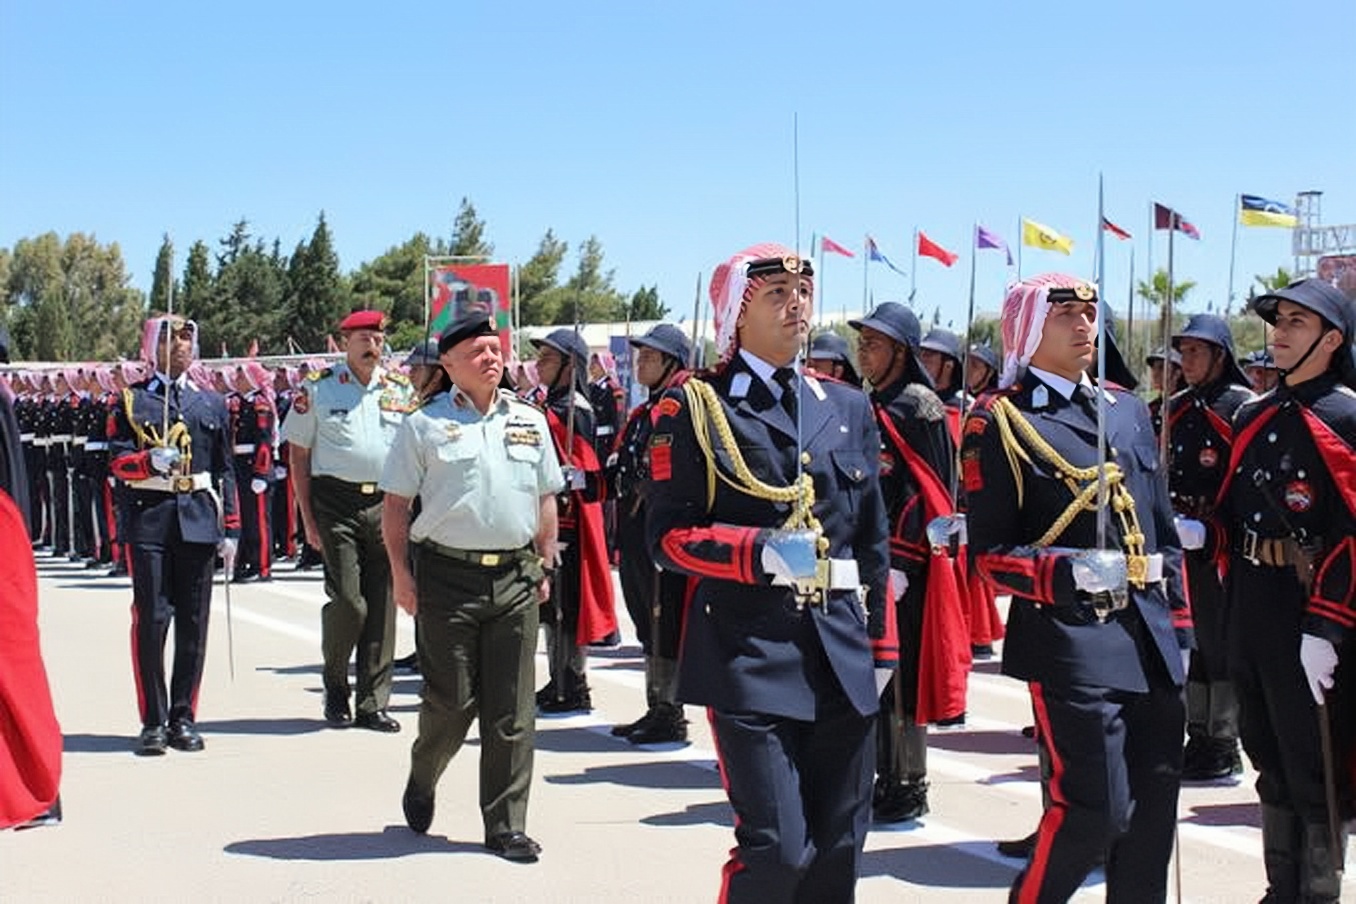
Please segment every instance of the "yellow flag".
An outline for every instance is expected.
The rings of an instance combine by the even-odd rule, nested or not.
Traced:
[[[1072,254],[1073,240],[1044,225],[1032,220],[1022,218],[1022,243],[1027,246],[1056,251],[1068,255]]]

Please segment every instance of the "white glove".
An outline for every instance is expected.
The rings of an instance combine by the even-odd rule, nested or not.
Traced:
[[[170,447],[155,447],[150,450],[149,457],[151,468],[160,475],[167,476],[181,459],[181,454],[178,449]]]
[[[1332,643],[1325,639],[1306,633],[1301,636],[1300,658],[1311,692],[1316,702],[1321,705],[1325,702],[1324,692],[1333,687],[1334,681],[1333,675],[1338,662],[1338,655]]]
[[[1093,594],[1104,592],[1125,594],[1127,587],[1127,566],[1124,553],[1112,550],[1088,550],[1077,553],[1072,559],[1072,576],[1077,589]]]
[[[562,467],[562,473],[565,479],[566,489],[574,491],[583,491],[586,487],[586,476],[583,470],[569,466]]]
[[[816,534],[809,530],[773,530],[765,543],[761,556],[762,569],[771,576],[773,585],[793,586],[797,580],[813,579],[816,575]]]
[[[875,667],[874,670],[876,693],[878,698],[881,696],[885,688],[890,682],[896,670],[892,668]]]
[[[224,568],[229,578],[229,576],[233,570],[237,552],[238,540],[231,538],[223,538],[218,545],[218,551],[223,560]]]
[[[284,466],[278,465],[273,468],[273,478],[280,481],[286,479],[287,475],[287,470]]]
[[[926,526],[926,535],[931,546],[935,548],[951,548],[951,537],[958,537],[958,545],[967,545],[968,539],[965,514],[953,514],[936,517]]]
[[[906,573],[902,570],[891,568],[889,571],[889,585],[896,601],[903,597],[907,590],[909,585],[909,581]]]
[[[1184,680],[1187,673],[1188,675],[1193,650],[1189,649],[1180,649]]]
[[[1204,548],[1206,537],[1206,526],[1199,520],[1181,517],[1176,517],[1175,521],[1181,546],[1185,550],[1198,550]]]
[[[262,495],[267,491],[268,485],[264,479],[256,477],[251,480],[250,487],[253,494],[258,495]]]

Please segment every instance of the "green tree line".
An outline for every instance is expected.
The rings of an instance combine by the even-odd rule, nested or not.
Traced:
[[[257,344],[258,355],[322,352],[344,314],[359,308],[384,310],[390,317],[390,342],[394,348],[408,348],[424,336],[424,256],[494,257],[486,226],[469,199],[463,198],[447,239],[419,232],[349,272],[342,272],[329,226],[322,211],[311,235],[286,253],[280,239],[252,235],[249,222],[242,218],[212,245],[200,238],[189,245],[179,273],[175,273],[176,248],[166,235],[156,256],[149,295],[132,286],[118,243],[101,244],[94,236],[75,232],[63,239],[54,232],[20,240],[11,248],[0,248],[0,323],[10,330],[13,360],[108,360],[136,355],[141,323],[149,313],[172,309],[199,322],[203,357],[245,354]],[[667,313],[655,285],[642,285],[629,294],[616,287],[614,270],[607,266],[601,241],[593,235],[577,245],[573,273],[564,272],[570,246],[548,228],[532,257],[519,268],[520,313],[524,325],[662,319]]]

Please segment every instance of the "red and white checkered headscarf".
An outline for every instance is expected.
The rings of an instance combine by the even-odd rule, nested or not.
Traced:
[[[763,243],[746,248],[715,268],[710,282],[709,293],[712,303],[717,358],[721,362],[729,361],[738,347],[736,323],[758,281],[750,282],[747,275],[748,264],[754,261],[775,258],[798,257],[797,253],[783,245],[775,243]],[[810,280],[813,286],[813,277],[806,274],[803,278]],[[811,314],[807,312],[807,322]]]
[[[1001,317],[1001,330],[1004,352],[1003,366],[999,381],[1000,388],[1005,388],[1014,382],[1020,369],[1028,365],[1040,344],[1045,320],[1049,310],[1048,293],[1051,288],[1075,288],[1089,284],[1087,280],[1065,274],[1049,273],[1038,275],[1010,284],[1004,300]]]
[[[177,329],[185,324],[192,328],[192,345],[191,360],[197,361],[199,357],[199,331],[195,322],[175,314],[170,316],[161,315],[150,318],[144,324],[140,350],[142,361],[148,363],[154,371],[160,370],[166,363],[159,351],[159,342],[168,329]]]

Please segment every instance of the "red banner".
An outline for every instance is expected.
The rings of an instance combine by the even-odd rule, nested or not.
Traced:
[[[479,310],[488,314],[498,330],[505,360],[509,361],[511,349],[511,322],[510,269],[508,264],[451,264],[434,267],[430,272],[430,334],[437,335],[465,314]]]

